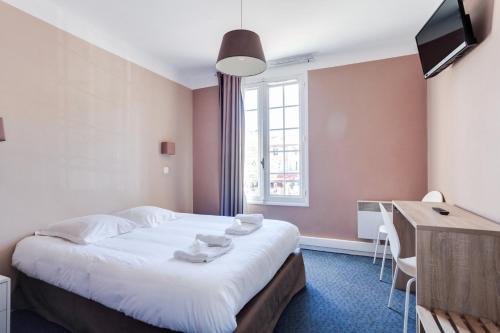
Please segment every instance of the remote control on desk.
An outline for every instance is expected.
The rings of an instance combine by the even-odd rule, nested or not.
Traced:
[[[432,209],[442,215],[449,215],[449,211],[446,210],[438,207],[433,207]]]

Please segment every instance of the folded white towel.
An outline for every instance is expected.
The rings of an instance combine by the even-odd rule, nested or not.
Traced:
[[[235,218],[235,219],[232,225],[225,230],[226,235],[227,234],[234,235],[247,235],[257,230],[262,227],[262,221],[260,224],[248,223],[242,223],[241,220]]]
[[[230,245],[232,241],[231,238],[229,238],[224,235],[202,234],[196,234],[196,239],[207,244],[210,247],[226,247]]]
[[[261,214],[237,214],[235,217],[235,219],[239,219],[242,223],[259,224],[261,224],[264,218],[265,217]]]
[[[174,252],[174,258],[181,260],[190,262],[195,263],[206,263],[210,262],[219,257],[225,254],[233,248],[233,244],[231,243],[225,247],[210,247],[207,245],[201,243],[196,239],[191,246],[184,250],[178,250]]]

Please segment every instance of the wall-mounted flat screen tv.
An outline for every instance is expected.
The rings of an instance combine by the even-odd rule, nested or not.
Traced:
[[[416,36],[416,40],[424,75],[426,79],[436,75],[450,65],[468,49],[476,43],[470,18],[465,12],[462,0],[445,0],[439,7]]]

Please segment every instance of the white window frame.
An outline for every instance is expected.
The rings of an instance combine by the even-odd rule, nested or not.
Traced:
[[[246,78],[243,83],[242,88],[243,98],[246,89],[258,88],[258,111],[259,133],[259,161],[264,160],[264,168],[260,167],[260,197],[246,197],[247,203],[253,205],[299,206],[300,207],[309,207],[309,165],[308,142],[308,85],[306,73],[292,75],[268,77],[262,78]],[[268,89],[262,88],[274,83],[290,81],[295,80],[299,82],[299,97],[300,131],[301,140],[300,149],[300,163],[301,195],[296,197],[270,195],[270,172],[270,163],[268,155],[269,151],[268,145],[269,135],[269,127]]]

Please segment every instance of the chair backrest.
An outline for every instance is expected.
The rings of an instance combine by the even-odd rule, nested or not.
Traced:
[[[433,202],[437,203],[444,202],[444,198],[442,193],[438,191],[432,191],[428,193],[427,193],[422,200],[422,202]]]
[[[388,236],[391,253],[396,262],[398,261],[400,253],[400,243],[398,235],[392,220],[388,212],[382,203],[379,203],[384,223],[385,226],[388,232]]]

